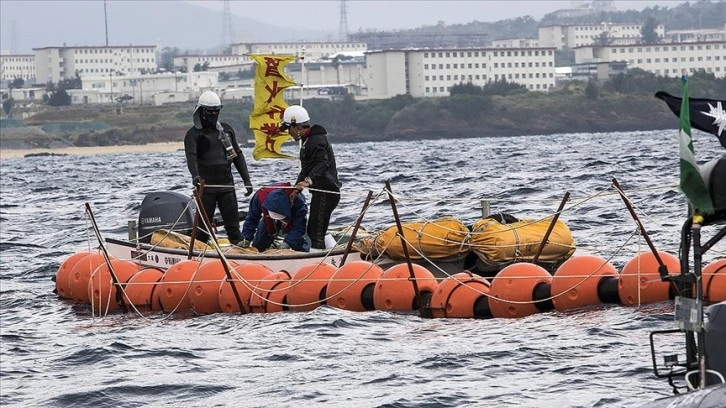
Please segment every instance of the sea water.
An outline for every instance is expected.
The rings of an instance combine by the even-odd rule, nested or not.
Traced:
[[[518,319],[422,319],[416,315],[377,311],[356,313],[324,306],[310,312],[243,315],[217,314],[191,318],[115,314],[101,318],[92,316],[88,308],[63,301],[53,294],[52,277],[68,255],[97,246],[83,207],[89,202],[103,237],[126,238],[128,220],[135,220],[145,193],[166,189],[191,194],[191,181],[182,151],[165,153],[35,157],[2,160],[0,218],[0,405],[63,407],[214,407],[341,407],[502,406],[537,407],[631,407],[672,393],[666,381],[653,376],[648,334],[653,330],[673,329],[672,301],[632,308],[612,305],[565,312],[549,312]],[[359,214],[369,190],[376,200],[363,217],[364,229],[377,230],[395,222],[383,188],[388,180],[402,221],[430,220],[451,214],[468,225],[482,216],[482,206],[520,218],[539,218],[554,214],[567,191],[571,195],[560,218],[570,227],[578,248],[575,254],[593,254],[609,259],[619,269],[647,246],[612,183],[619,182],[657,248],[677,256],[680,230],[685,220],[686,202],[678,187],[678,137],[676,129],[669,131],[410,141],[346,144],[331,135],[343,187],[341,201],[332,218],[332,226],[351,225]],[[253,161],[248,148],[245,153],[254,185],[295,180],[298,162],[292,160]],[[696,131],[694,143],[698,160],[702,162],[724,155],[715,137]],[[704,257],[706,264],[726,252],[723,242]],[[245,208],[248,199],[238,193],[241,208]]]

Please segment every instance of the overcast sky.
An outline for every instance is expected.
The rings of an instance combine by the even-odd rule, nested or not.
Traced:
[[[583,1],[538,1],[510,0],[506,1],[480,0],[463,1],[455,0],[439,1],[425,0],[386,1],[382,0],[347,0],[347,17],[349,32],[371,29],[389,30],[403,28],[413,28],[425,25],[435,25],[442,20],[446,25],[463,24],[475,21],[489,22],[529,15],[539,20],[546,14],[559,9],[571,8],[575,4]],[[276,20],[286,20],[286,24],[275,23],[282,26],[288,24],[304,27],[316,27],[322,30],[338,30],[340,23],[340,0],[320,0],[316,1],[300,0],[265,0],[261,1],[247,0],[230,0],[231,13],[243,17],[263,19],[273,11]],[[632,9],[641,10],[647,7],[660,6],[674,7],[686,1],[679,0],[661,0],[657,1],[641,0],[616,0],[615,5],[618,11]],[[223,1],[217,0],[187,1],[186,2],[221,11],[223,7]]]

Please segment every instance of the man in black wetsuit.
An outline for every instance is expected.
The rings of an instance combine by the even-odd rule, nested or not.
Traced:
[[[217,121],[222,105],[218,95],[211,91],[204,91],[200,97],[193,115],[193,126],[187,131],[184,142],[187,165],[192,178],[193,185],[198,188],[201,178],[206,183],[201,199],[208,219],[212,221],[215,209],[218,205],[230,243],[236,245],[242,240],[238,210],[238,206],[231,166],[233,164],[242,178],[246,187],[246,196],[252,195],[253,190],[246,162],[237,141],[235,132],[229,124]],[[208,238],[208,234],[202,229],[197,238],[204,243]]]
[[[301,169],[296,181],[295,189],[292,193],[291,200],[305,188],[310,186],[312,196],[307,227],[307,232],[311,242],[311,247],[317,249],[325,249],[325,238],[332,213],[339,203],[341,183],[338,179],[338,175],[333,150],[327,139],[327,134],[325,128],[316,124],[311,126],[309,114],[301,105],[291,105],[283,112],[283,121],[280,128],[283,132],[288,130],[295,141],[303,140],[300,152]]]

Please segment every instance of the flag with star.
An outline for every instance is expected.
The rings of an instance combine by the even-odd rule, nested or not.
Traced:
[[[680,98],[681,106],[679,110],[680,126],[679,124],[680,148],[680,187],[696,212],[702,214],[714,214],[714,208],[709,191],[701,174],[699,166],[696,161],[692,141],[691,129],[692,119],[690,115],[692,105],[689,104],[688,85],[687,77],[683,74],[682,81],[682,98]]]
[[[726,100],[719,100],[690,98],[688,102],[685,106],[689,107],[688,112],[690,119],[690,125],[694,128],[714,135],[718,137],[721,145],[726,149]],[[662,91],[655,93],[655,97],[665,101],[670,110],[677,116],[681,117],[682,99]]]

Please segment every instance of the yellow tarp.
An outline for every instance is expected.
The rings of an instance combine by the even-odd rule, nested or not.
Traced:
[[[525,220],[508,224],[502,224],[491,218],[478,220],[472,227],[471,248],[485,263],[493,264],[520,261],[531,261],[534,257],[551,222],[551,218],[540,220]],[[537,262],[557,262],[568,259],[575,251],[575,243],[570,231],[566,224],[559,219],[550,234],[547,242]]]
[[[403,234],[408,245],[408,251],[411,259],[420,259],[424,256],[433,259],[442,259],[462,256],[469,252],[468,238],[469,230],[462,222],[453,217],[443,217],[430,222],[415,222],[402,224]],[[405,259],[402,243],[398,235],[398,230],[396,226],[391,226],[385,230],[363,237],[356,245],[356,249],[362,253],[379,255],[384,253],[392,259],[400,260]]]

